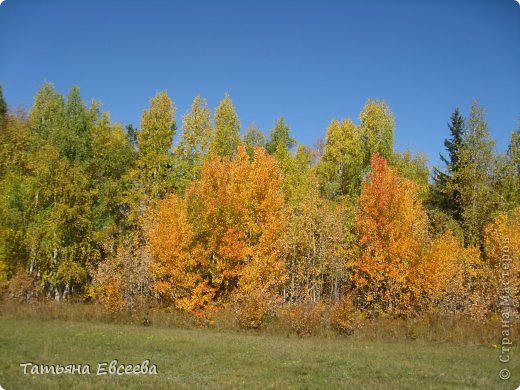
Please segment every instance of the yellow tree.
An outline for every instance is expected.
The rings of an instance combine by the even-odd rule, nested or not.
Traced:
[[[444,310],[449,312],[462,311],[466,312],[470,309],[472,297],[476,282],[480,279],[482,272],[482,265],[480,259],[480,251],[475,247],[464,247],[462,240],[449,230],[433,238],[426,243],[420,256],[418,256],[416,264],[409,271],[410,286],[413,297],[413,305],[418,309],[427,310],[440,305]]]

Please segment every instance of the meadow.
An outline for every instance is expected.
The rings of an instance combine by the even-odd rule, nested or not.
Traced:
[[[342,336],[324,333],[315,336],[302,338],[288,332],[270,329],[251,331],[220,328],[206,329],[191,326],[143,325],[103,322],[73,309],[60,310],[55,313],[76,313],[76,317],[71,316],[52,319],[52,308],[46,319],[36,318],[38,310],[31,315],[28,310],[17,315],[4,309],[0,317],[0,385],[5,389],[34,389],[145,388],[164,389],[187,388],[382,388],[435,388],[514,389],[520,381],[520,356],[517,348],[512,348],[510,363],[499,363],[499,351],[496,347],[464,340],[464,334],[455,335],[459,340],[433,342],[420,336],[403,338],[384,329],[386,339],[374,332],[372,337],[367,333],[350,336]],[[121,364],[140,364],[147,359],[157,366],[157,375],[96,375],[98,363],[109,362],[115,359]],[[30,367],[26,375],[20,364],[27,363],[52,365],[90,365],[90,375],[74,375],[30,374]],[[506,381],[499,379],[499,370],[508,368],[512,377]]]

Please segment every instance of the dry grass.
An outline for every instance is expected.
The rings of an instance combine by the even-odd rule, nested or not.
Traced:
[[[347,334],[338,330],[330,311],[324,305],[297,305],[279,310],[276,314],[266,318],[262,327],[253,331],[241,329],[233,315],[233,308],[229,307],[219,310],[214,310],[194,316],[175,309],[157,307],[139,311],[112,313],[97,304],[43,302],[26,304],[18,304],[4,301],[0,305],[0,318],[16,320],[20,319],[37,320],[56,320],[73,322],[121,324],[183,329],[210,328],[219,331],[249,333],[270,335],[310,337],[314,336],[327,337],[343,337],[360,341],[389,342],[406,342],[423,341],[433,343],[447,343],[492,346],[500,343],[501,322],[499,317],[473,319],[462,316],[444,315],[436,313],[425,314],[417,318],[401,318],[356,319],[357,324],[355,329]],[[518,327],[516,322],[512,321],[512,334],[515,342],[517,341]]]

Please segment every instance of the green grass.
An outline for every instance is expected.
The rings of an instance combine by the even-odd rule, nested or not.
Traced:
[[[507,366],[498,362],[499,350],[483,346],[426,343],[417,341],[388,343],[353,340],[347,337],[307,338],[288,337],[197,329],[189,330],[80,322],[25,320],[0,318],[0,384],[4,389],[105,388],[167,389],[186,388],[377,388],[450,388],[515,389],[520,383],[520,356],[514,348]],[[117,359],[123,363],[140,363],[147,358],[158,367],[158,375],[96,376],[97,363]],[[93,373],[89,375],[24,375],[20,366],[22,362],[49,364],[90,364]],[[501,381],[498,377],[499,369],[508,367],[512,375],[508,381]]]

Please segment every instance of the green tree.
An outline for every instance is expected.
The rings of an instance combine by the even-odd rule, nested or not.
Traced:
[[[461,221],[462,217],[462,211],[459,207],[459,203],[460,193],[458,192],[457,185],[454,181],[456,174],[460,167],[460,155],[464,139],[464,120],[457,107],[452,114],[448,125],[450,132],[450,138],[444,140],[444,145],[448,153],[447,159],[441,153],[440,157],[446,167],[444,172],[435,167],[433,173],[433,178],[434,182],[432,196],[434,205],[439,208],[457,221]]]
[[[154,201],[163,197],[166,192],[171,186],[169,182],[172,161],[171,148],[176,129],[175,114],[175,108],[173,103],[166,92],[160,92],[150,99],[150,108],[144,111],[141,120],[141,128],[137,135],[137,139],[139,151],[137,160],[138,176],[141,187],[146,199]]]
[[[224,98],[219,104],[215,112],[214,120],[215,128],[214,136],[210,145],[210,153],[215,154],[221,157],[234,157],[240,142],[240,122],[228,93]]]
[[[247,129],[244,135],[243,140],[248,156],[252,159],[254,155],[254,151],[255,147],[264,147],[265,149],[266,143],[266,138],[263,132],[259,129],[252,123]]]
[[[415,182],[418,186],[419,197],[423,200],[429,193],[429,169],[427,164],[428,160],[425,154],[417,153],[414,157],[411,151],[407,150],[402,153],[396,152],[394,155],[394,165],[397,169],[397,174],[401,177],[409,179]]]
[[[6,112],[3,124],[0,128],[0,261],[0,285],[15,271],[18,266],[25,266],[28,254],[23,241],[28,221],[30,217],[30,187],[28,182],[25,178],[29,169],[29,153],[30,133],[27,119],[24,113],[10,114]]]
[[[212,133],[211,120],[211,114],[205,99],[198,96],[193,100],[190,111],[184,115],[183,119],[182,132],[176,152],[176,175],[177,181],[176,186],[182,194],[192,181],[200,178],[203,161],[207,154]]]
[[[493,187],[494,183],[495,163],[494,149],[495,143],[490,137],[483,107],[479,107],[476,101],[472,105],[469,116],[466,122],[466,127],[458,162],[459,166],[453,175],[453,190],[460,194],[458,206],[462,212],[462,224],[467,245],[482,245],[484,227],[491,222],[494,212],[498,206],[497,193]]]
[[[1,84],[0,85],[0,128],[1,130],[4,125],[5,127],[5,123],[7,120],[7,104],[5,100],[4,101],[3,88]]]
[[[43,142],[52,138],[56,138],[56,134],[63,126],[65,119],[65,104],[63,96],[55,91],[53,84],[49,83],[44,83],[39,89],[36,94],[33,106],[30,111],[29,116],[29,124],[34,133],[38,135],[38,139]]]
[[[280,142],[287,150],[291,150],[296,143],[296,141],[289,135],[290,131],[289,126],[285,122],[283,117],[281,117],[276,120],[275,127],[271,130],[269,135],[269,139],[266,144],[266,149],[269,154],[273,155],[276,151]]]
[[[318,164],[317,169],[320,179],[322,188],[326,196],[332,199],[339,197],[352,196],[358,196],[361,186],[361,181],[365,170],[364,163],[364,156],[365,152],[363,142],[363,136],[358,127],[350,120],[344,120],[340,122],[337,120],[333,120],[327,129],[326,139],[322,158]]]
[[[394,116],[387,103],[383,101],[369,99],[365,105],[359,117],[360,121],[360,129],[365,147],[364,160],[364,166],[369,168],[371,157],[375,152],[391,163],[394,150],[394,142],[393,138],[394,134],[395,121]]]
[[[137,154],[121,124],[111,124],[108,113],[103,113],[92,128],[91,141],[92,154],[89,163],[89,174],[91,190],[94,195],[94,199],[92,211],[92,220],[98,241],[105,242],[114,237],[124,234],[127,229],[127,205],[123,194],[132,184],[126,181],[128,170],[134,165]]]
[[[0,202],[0,228],[2,235],[2,247],[0,260],[9,259],[10,270],[20,265],[42,285],[46,294],[61,299],[84,289],[89,279],[87,269],[102,259],[106,242],[121,234],[128,210],[120,196],[123,179],[136,154],[127,139],[121,125],[112,125],[107,115],[100,115],[99,103],[93,102],[88,108],[80,95],[78,87],[73,88],[66,99],[55,91],[51,84],[44,84],[37,93],[28,120],[23,116],[12,116],[2,137],[6,137],[6,154],[2,153],[2,168],[7,173],[0,178],[0,193],[5,202]]]
[[[133,127],[133,126],[134,125],[130,124],[126,126],[126,135],[128,139],[132,146],[137,147],[137,139],[138,129]]]
[[[511,209],[520,204],[520,125],[519,129],[511,133],[509,145],[507,152],[501,156],[500,162],[499,183],[499,190],[505,205],[505,209]]]

